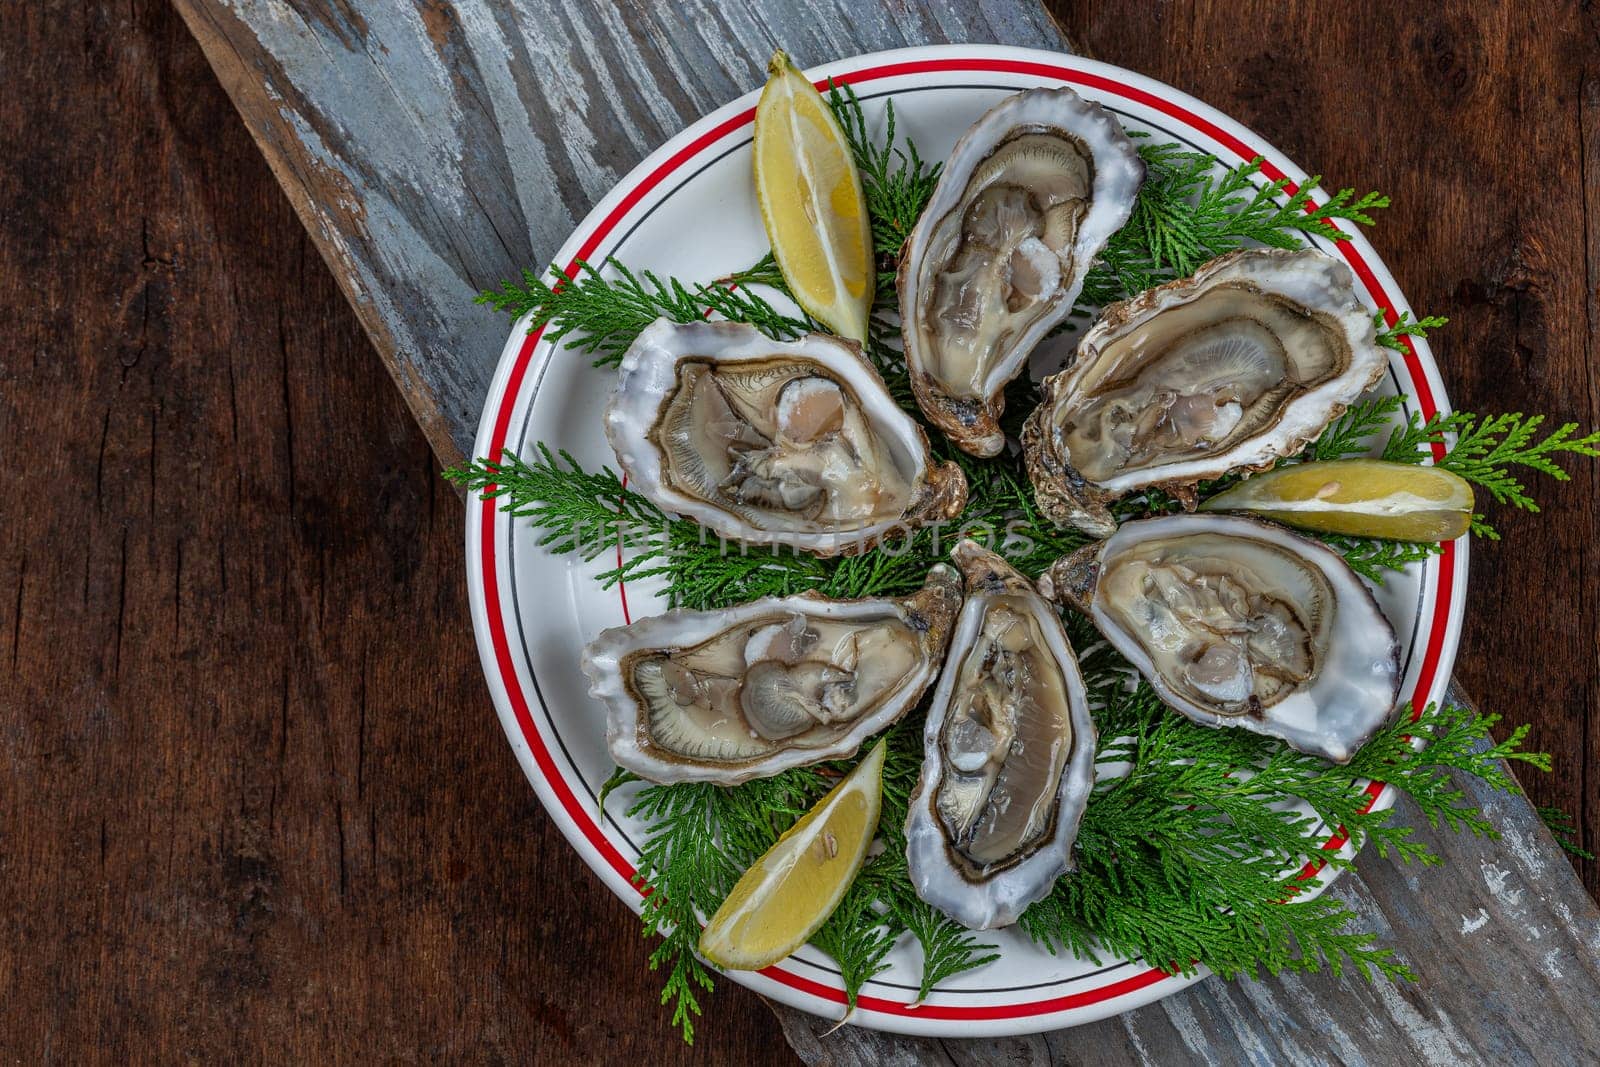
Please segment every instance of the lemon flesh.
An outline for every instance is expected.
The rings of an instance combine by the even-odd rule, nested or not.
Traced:
[[[870,224],[859,174],[844,132],[823,97],[780,50],[769,63],[769,78],[759,99],[754,126],[754,177],[763,220],[778,266],[796,300],[804,310],[838,335],[864,342],[874,287]]]
[[[789,830],[744,874],[704,928],[698,946],[701,956],[726,969],[760,970],[786,957],[806,942],[833,912],[861,867],[879,821],[886,742],[880,741],[870,754]]]
[[[1475,502],[1471,485],[1455,473],[1439,468],[1365,459],[1353,459],[1294,464],[1252,477],[1203,502],[1203,511],[1241,511],[1313,531],[1419,542],[1437,542],[1457,538],[1469,530]]]

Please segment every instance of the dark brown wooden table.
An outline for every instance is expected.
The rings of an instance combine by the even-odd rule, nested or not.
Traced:
[[[431,413],[373,312],[383,301],[324,265],[331,234],[306,231],[186,26],[161,0],[41,0],[0,11],[0,337],[0,657],[0,1055],[17,1062],[326,1061],[791,1062],[779,1025],[755,997],[722,982],[692,1057],[665,1026],[631,915],[580,872],[520,775],[481,684],[461,582],[461,507],[435,473],[477,400],[464,377]],[[1453,397],[1463,408],[1544,410],[1600,424],[1595,333],[1600,324],[1600,61],[1596,13],[1571,6],[1358,3],[1057,5],[1062,27],[1082,49],[1190,90],[1260,131],[1302,164],[1397,197],[1373,238],[1416,307],[1453,316],[1434,344]],[[1593,981],[1600,941],[1580,942],[1543,970],[1540,939],[1560,937],[1563,868],[1523,822],[1509,843],[1472,850],[1450,872],[1396,872],[1369,858],[1347,892],[1397,939],[1408,915],[1449,951],[1420,987],[1373,992],[1369,1018],[1343,1017],[1351,1035],[1260,1032],[1320,1059],[1360,1059],[1368,1026],[1405,1028],[1411,1051],[1465,1062],[1581,1057],[1577,1021],[1551,1006],[1575,983]],[[1556,756],[1557,773],[1524,778],[1533,799],[1578,813],[1590,848],[1600,839],[1597,466],[1567,486],[1540,485],[1544,516],[1497,515],[1507,543],[1476,551],[1460,677]],[[1041,1042],[897,1049],[932,1058],[1123,1062],[1143,1045],[1178,1059],[1249,1052],[1261,1019],[1297,1017],[1272,987],[1210,982],[1187,1001]],[[1467,942],[1428,905],[1495,881],[1525,895]],[[309,3],[311,38],[359,46],[363,4]],[[231,91],[251,61],[237,39],[195,25]],[[329,161],[295,155],[262,143],[286,186],[329,180]],[[670,109],[694,112],[755,84],[748,78],[686,88]],[[443,52],[464,32],[449,3],[416,6]],[[607,147],[604,167],[622,170],[671,129]],[[1504,958],[1531,977],[1500,994],[1477,961]],[[508,229],[496,254],[520,265],[550,254]],[[1474,981],[1488,990],[1475,1012],[1441,1016],[1441,1003]],[[796,1029],[803,1056],[842,1059],[868,1045],[825,1044]],[[962,34],[1035,32],[1028,22],[949,24]],[[257,133],[294,111],[282,103],[243,110]],[[829,58],[827,27],[803,41],[802,62]],[[593,189],[562,189],[564,208],[580,215]],[[928,28],[912,8],[895,27]],[[1600,871],[1578,865],[1592,894]]]

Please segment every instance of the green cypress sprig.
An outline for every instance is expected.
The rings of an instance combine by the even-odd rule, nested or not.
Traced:
[[[622,546],[624,562],[597,575],[602,587],[660,579],[670,606],[703,609],[770,596],[784,596],[810,590],[832,597],[896,596],[919,588],[932,564],[945,559],[958,534],[972,535],[1005,550],[1019,569],[1035,577],[1052,561],[1085,542],[1076,532],[1057,529],[1038,514],[1027,479],[1008,466],[972,459],[942,443],[935,448],[961,462],[969,477],[969,504],[960,522],[917,529],[909,538],[857,556],[823,559],[781,547],[755,547],[725,542],[692,521],[667,516],[607,468],[587,472],[566,452],[557,453],[541,444],[536,458],[528,461],[506,451],[498,462],[479,459],[445,470],[443,475],[468,491],[503,501],[502,509],[539,531],[537,543],[555,553],[578,552],[587,563]]]
[[[687,284],[675,278],[664,279],[649,270],[636,273],[613,258],[603,264],[610,276],[581,259],[572,274],[553,264],[544,275],[525,269],[520,282],[504,281],[500,288],[479,294],[477,301],[517,318],[531,313],[529,332],[545,330],[545,338],[553,344],[569,344],[578,351],[594,356],[594,366],[614,366],[644,327],[662,316],[683,324],[713,316],[754,325],[773,338],[790,339],[818,327],[802,314],[783,313],[755,293],[719,284]]]
[[[752,266],[743,270],[733,272],[717,280],[716,285],[727,288],[740,287],[763,286],[780,292],[793,304],[793,297],[779,268],[774,254],[769,250]]]
[[[942,983],[956,975],[1000,959],[995,945],[982,940],[981,935],[965,929],[922,900],[912,891],[906,874],[901,873],[885,896],[890,913],[917,942],[922,954],[920,982],[914,1002],[922,1002]]]
[[[1399,394],[1362,399],[1351,405],[1310,447],[1310,459],[1327,461],[1367,455],[1371,451],[1373,439],[1388,426],[1391,420],[1402,408],[1403,399]]]
[[[896,117],[892,100],[885,102],[885,131],[881,142],[872,135],[856,92],[850,85],[831,84],[827,100],[845,133],[860,175],[871,224],[874,250],[878,260],[877,304],[895,304],[894,286],[899,254],[937,185],[943,164],[924,162],[912,141],[897,142]]]
[[[1522,466],[1564,482],[1571,477],[1556,459],[1563,453],[1593,457],[1600,456],[1600,430],[1577,438],[1578,425],[1568,421],[1542,437],[1538,435],[1546,417],[1511,413],[1482,417],[1458,411],[1422,422],[1414,416],[1408,429],[1396,432],[1384,450],[1385,458],[1414,463],[1431,454],[1431,445],[1456,440],[1439,464],[1488,491],[1497,502],[1533,512],[1540,510],[1512,469]]]
[[[1219,172],[1214,158],[1170,143],[1145,143],[1139,148],[1148,172],[1128,224],[1108,241],[1086,279],[1078,308],[1087,313],[1125,296],[1189,274],[1210,258],[1251,245],[1284,248],[1302,248],[1306,234],[1342,241],[1350,236],[1336,225],[1339,220],[1372,226],[1371,212],[1389,206],[1389,197],[1371,192],[1357,196],[1353,189],[1341,189],[1321,205],[1308,210],[1321,179],[1314,176],[1289,195],[1287,178],[1258,184],[1262,158]]]
[[[905,829],[911,796],[919,776],[922,759],[922,732],[915,716],[891,729],[885,770],[879,834],[885,848],[870,867],[877,885],[877,899],[883,908],[884,922],[898,933],[909,934],[919,945],[924,960],[917,1001],[924,1000],[935,986],[954,975],[994,960],[994,947],[920,900],[911,888],[906,861]]]
[[[829,918],[811,939],[811,943],[834,959],[838,965],[848,1004],[853,1006],[864,983],[888,969],[885,959],[903,929],[895,925],[893,917],[878,913],[878,902],[884,891],[885,876],[881,873],[882,862],[874,859],[866,864]]]
[[[649,826],[638,864],[636,886],[649,889],[641,914],[646,934],[660,938],[648,958],[651,970],[667,969],[660,1003],[673,1005],[671,1020],[689,1044],[693,1041],[694,1019],[702,1013],[697,996],[714,988],[710,975],[695,953],[699,929],[698,914],[710,914],[727,894],[742,869],[718,844],[717,831],[728,824],[727,798],[717,786],[686,782],[669,790],[657,787],[644,790],[628,813]]]
[[[1336,534],[1317,534],[1318,538],[1340,552],[1352,569],[1375,584],[1384,585],[1388,574],[1404,570],[1413,563],[1421,562],[1440,554],[1441,546],[1437,543],[1403,542]]]
[[[565,449],[556,454],[543,442],[536,445],[538,456],[530,463],[506,449],[498,460],[481,459],[464,462],[441,473],[465,491],[502,502],[500,510],[540,531],[537,544],[559,554],[577,550],[587,563],[604,551],[620,544],[625,551],[650,554],[656,547],[657,532],[668,520],[647,498],[624,488],[621,479],[606,466],[596,473],[585,471]]]
[[[1574,857],[1591,861],[1596,858],[1594,853],[1581,847],[1578,842],[1580,832],[1571,815],[1558,807],[1548,806],[1539,806],[1536,811],[1560,847]]]
[[[1340,767],[1238,731],[1206,731],[1170,716],[1143,686],[1102,715],[1138,732],[1132,771],[1101,786],[1085,815],[1079,836],[1080,869],[1022,917],[1023,930],[1048,947],[1094,958],[1105,951],[1186,972],[1199,962],[1225,976],[1285,970],[1339,970],[1344,964],[1403,978],[1410,973],[1369,935],[1350,930],[1354,916],[1330,896],[1280,906],[1317,885],[1299,871],[1308,827],[1306,816],[1276,809],[1286,796],[1310,803],[1323,821],[1372,841],[1380,854],[1407,862],[1436,865],[1440,859],[1393,818],[1393,809],[1370,813],[1363,787],[1367,779],[1381,779],[1411,797],[1430,825],[1492,836],[1495,829],[1469,801],[1451,773],[1473,774],[1498,790],[1518,788],[1501,763],[1510,758],[1547,770],[1549,756],[1521,751],[1525,728],[1494,744],[1489,731],[1498,719],[1456,707],[1428,708],[1415,724],[1403,707],[1394,723]],[[1348,862],[1327,851],[1317,857],[1336,867]],[[1417,735],[1430,741],[1419,753],[1411,744]]]
[[[1377,342],[1383,346],[1402,353],[1408,351],[1402,338],[1409,337],[1425,339],[1430,331],[1445,326],[1449,320],[1439,316],[1426,316],[1420,319],[1413,320],[1410,312],[1404,311],[1399,314],[1393,327],[1386,324],[1386,313],[1380,310],[1373,315]]]
[[[1577,423],[1564,423],[1540,438],[1545,416],[1514,413],[1484,416],[1463,412],[1436,415],[1425,422],[1414,413],[1405,427],[1394,430],[1383,449],[1383,459],[1405,463],[1421,463],[1432,460],[1435,446],[1449,449],[1437,464],[1487,491],[1497,503],[1536,513],[1540,508],[1514,470],[1523,467],[1565,482],[1572,477],[1558,461],[1563,455],[1600,456],[1600,430],[1579,437]],[[1473,517],[1472,533],[1497,541],[1500,534],[1480,514]]]

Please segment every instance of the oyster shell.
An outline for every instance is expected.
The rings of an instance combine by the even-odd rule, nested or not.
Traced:
[[[937,674],[961,599],[960,583],[953,569],[940,563],[931,570],[921,591],[902,598],[831,600],[812,594],[758,600],[732,608],[704,611],[677,610],[602,632],[583,652],[581,667],[591,682],[590,693],[607,707],[607,745],[616,764],[655,782],[707,781],[731,785],[794,767],[853,754],[864,740],[896,721],[919,700]]]
[[[605,431],[631,486],[664,510],[693,519],[724,537],[746,543],[786,545],[821,556],[858,554],[893,532],[959,515],[966,501],[966,479],[954,463],[935,463],[922,429],[894,401],[855,343],[816,333],[791,342],[774,341],[752,327],[728,322],[677,324],[663,317],[642,331],[622,359],[619,378],[605,414]]]
[[[1038,582],[1041,593],[1086,613],[1109,642],[1133,664],[1168,705],[1202,725],[1239,727],[1283,740],[1294,749],[1343,763],[1387,721],[1399,696],[1399,647],[1393,629],[1368,589],[1335,551],[1275,524],[1242,517],[1195,513],[1128,522],[1110,537],[1057,561]]]
[[[1371,314],[1356,298],[1351,270],[1330,255],[1309,250],[1242,250],[1211,260],[1191,277],[1163,285],[1108,308],[1080,342],[1073,364],[1044,382],[1044,400],[1027,421],[1022,434],[1027,466],[1041,510],[1052,520],[1103,537],[1116,529],[1107,505],[1122,496],[1157,487],[1173,492],[1192,506],[1194,483],[1239,470],[1260,470],[1301,449],[1383,375],[1389,360],[1376,342]]]
[[[1137,150],[1110,112],[1065,88],[1029,90],[1007,97],[962,136],[904,249],[897,281],[905,351],[915,397],[927,417],[962,449],[977,456],[998,455],[1005,441],[997,422],[1004,409],[1003,387],[1019,374],[1032,348],[1072,311],[1092,258],[1130,215],[1145,169]]]
[[[908,869],[919,897],[970,929],[987,929],[1011,924],[1072,867],[1072,848],[1093,782],[1096,735],[1078,665],[1057,611],[1003,560],[970,541],[962,541],[952,554],[965,576],[967,595],[924,729],[924,765],[911,801],[906,830]]]

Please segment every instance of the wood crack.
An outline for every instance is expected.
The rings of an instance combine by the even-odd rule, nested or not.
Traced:
[[[112,672],[113,678],[120,678],[121,655],[125,626],[127,603],[127,549],[128,531],[125,524],[121,532],[119,552],[118,597],[118,605],[114,633],[113,667]]]
[[[20,559],[16,589],[14,600],[11,641],[11,666],[13,677],[18,673],[18,662],[28,564],[28,556],[24,553]]]
[[[172,635],[175,648],[181,647],[181,615],[183,595],[183,540],[180,536],[174,542],[174,577],[172,615],[173,627]]]
[[[281,399],[284,413],[283,421],[285,437],[286,480],[288,515],[295,516],[296,493],[295,423],[290,381],[290,357],[283,314],[280,306],[276,315],[278,351],[280,366]]]
[[[105,453],[109,429],[111,410],[109,405],[105,410],[102,420],[102,430],[97,451],[97,456],[95,470],[95,502],[97,512],[104,512],[104,485],[103,480]]]
[[[365,798],[365,769],[367,742],[367,713],[368,709],[367,686],[369,647],[364,645],[362,651],[362,663],[358,681],[358,700],[359,716],[357,731],[357,800]]]

